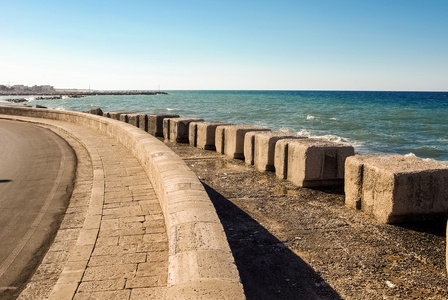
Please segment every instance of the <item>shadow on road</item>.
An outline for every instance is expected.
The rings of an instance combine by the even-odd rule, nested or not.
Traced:
[[[241,279],[247,299],[342,299],[310,266],[260,224],[226,198],[209,186],[203,183],[206,190],[214,205],[226,233]]]
[[[0,180],[0,183],[4,183],[11,182],[11,180]]]

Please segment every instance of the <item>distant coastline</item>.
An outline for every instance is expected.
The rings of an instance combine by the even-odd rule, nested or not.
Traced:
[[[64,96],[68,96],[74,98],[87,96],[106,95],[152,95],[167,94],[169,93],[158,91],[152,91],[130,90],[115,90],[107,91],[84,89],[56,89],[52,86],[48,85],[42,85],[38,86],[36,85],[31,87],[22,85],[18,85],[10,86],[0,85],[0,96],[57,96],[61,97]],[[56,97],[55,97],[55,99],[61,99]]]
[[[167,92],[157,91],[106,91],[94,90],[90,91],[70,90],[62,90],[56,89],[53,91],[40,92],[20,91],[0,91],[0,96],[53,96],[57,95],[62,96],[69,96],[74,98],[77,96],[86,96],[107,95],[157,95],[162,94],[167,95]]]

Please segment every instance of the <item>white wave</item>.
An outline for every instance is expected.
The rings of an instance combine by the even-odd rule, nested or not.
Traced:
[[[329,119],[331,120],[336,120],[338,119],[333,117],[331,118]]]
[[[61,99],[67,99],[71,97],[68,96],[62,96]]]
[[[177,110],[178,109],[172,108],[166,108],[166,110],[171,111]]]
[[[296,135],[306,137],[311,137],[311,132],[305,129],[302,129],[296,133],[298,134]]]
[[[321,136],[316,136],[311,138],[313,138],[326,140],[332,142],[343,143],[347,142],[345,141],[347,140],[342,137],[334,135],[325,135]]]
[[[279,129],[279,131],[289,135],[289,134],[293,134],[295,133],[293,129],[287,127],[283,127]]]
[[[306,117],[307,120],[311,120],[315,119],[315,117],[311,115],[307,115],[307,119]]]
[[[360,149],[364,146],[365,142],[352,140],[347,138],[342,137],[335,135],[320,135],[314,134],[310,131],[306,129],[303,129],[295,133],[299,136],[304,137],[306,137],[312,139],[318,139],[327,141],[332,142],[339,143],[352,146],[356,149]]]
[[[29,97],[24,99],[29,100],[27,101],[31,102],[35,100],[35,97]]]
[[[420,158],[413,153],[411,151],[410,153],[404,155],[404,156],[409,158],[422,159]]]
[[[403,155],[406,157],[423,161],[427,162],[436,163],[442,166],[447,167],[448,167],[448,161],[440,161],[430,158],[422,158],[418,156],[411,152],[410,153]]]
[[[53,109],[61,111],[66,111],[66,109],[64,107],[60,106]]]

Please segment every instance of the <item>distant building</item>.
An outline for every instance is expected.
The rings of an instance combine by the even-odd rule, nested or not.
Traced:
[[[0,85],[0,90],[4,93],[11,93],[15,94],[26,93],[35,93],[39,94],[48,93],[54,93],[55,91],[54,87],[49,85],[35,85],[31,87],[30,87],[23,85],[18,85],[8,86]]]
[[[49,85],[42,85],[40,86],[42,90],[43,91],[54,91],[54,87]]]
[[[11,90],[16,91],[24,91],[28,89],[28,87],[23,85],[15,85],[10,87],[13,89]]]

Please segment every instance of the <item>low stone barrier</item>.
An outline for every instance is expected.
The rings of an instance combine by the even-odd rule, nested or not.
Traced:
[[[222,154],[224,154],[232,158],[240,159],[244,159],[244,145],[245,137],[246,133],[250,132],[261,131],[270,131],[270,129],[263,128],[249,125],[224,125],[222,126],[217,126],[215,136],[215,141],[216,151]]]
[[[218,122],[191,122],[189,126],[190,126],[189,131],[189,141],[191,146],[197,147],[201,149],[210,150],[216,150],[215,143],[215,139],[216,127],[224,125],[232,125],[228,123]]]
[[[386,223],[396,223],[406,221],[418,220],[433,215],[441,214],[446,215],[448,211],[448,168],[443,166],[438,163],[425,161],[419,159],[395,155],[367,156],[358,155],[347,158],[345,170],[345,183],[346,203],[348,207],[359,209],[373,216],[380,221]]]
[[[129,121],[129,115],[125,113],[122,113],[121,115],[120,113],[119,120],[126,123],[130,122]]]
[[[109,117],[112,119],[116,120],[120,120],[120,115],[123,113],[117,112],[109,112]]]
[[[284,139],[293,139],[297,136],[289,135],[283,132],[267,132],[248,132],[245,136],[244,150],[245,162],[250,165],[254,165],[255,168],[260,171],[275,171],[274,162],[275,150],[275,146],[278,141]]]
[[[148,128],[147,132],[152,135],[156,137],[162,137],[164,136],[163,131],[163,120],[167,118],[178,118],[179,116],[180,115],[172,114],[163,114],[159,115],[153,114],[149,114],[148,116],[147,114],[148,122]]]
[[[113,137],[129,149],[140,162],[153,185],[163,210],[169,243],[169,252],[168,299],[196,299],[200,298],[215,299],[244,299],[244,293],[236,266],[222,226],[213,205],[203,187],[195,175],[182,160],[162,142],[132,125],[95,115],[70,111],[44,110],[8,106],[0,107],[0,114],[16,115],[30,117],[51,119],[76,123]]]
[[[137,114],[129,114],[127,115],[128,117],[128,123],[136,127],[139,127],[139,115]]]
[[[138,116],[139,128],[146,132],[148,132],[148,115],[139,113],[141,114],[137,114]]]
[[[314,139],[305,138],[303,139],[289,139],[279,140],[276,145],[274,163],[277,177],[288,180],[300,187],[311,187],[337,185],[344,185],[344,171],[345,159],[350,156],[354,155],[354,147],[343,144]]]
[[[192,122],[199,122],[204,120],[200,118],[165,118],[163,121],[163,133],[165,140],[168,140],[172,142],[179,143],[189,143],[189,124]]]

